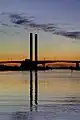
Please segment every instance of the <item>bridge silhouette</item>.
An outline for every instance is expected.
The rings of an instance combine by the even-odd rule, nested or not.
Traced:
[[[30,59],[26,59],[21,61],[22,60],[10,60],[4,61],[0,61],[0,64],[15,63],[24,64],[22,63],[26,64],[30,63],[28,64],[36,64],[36,65],[40,64],[44,66],[48,63],[75,63],[76,68],[80,67],[79,66],[80,60],[38,60],[38,48],[37,41],[38,37],[36,33],[35,36],[35,60],[33,60],[33,35],[34,34],[30,33]]]
[[[80,60],[38,60],[37,63],[38,64],[51,63],[63,62],[68,63],[80,63]],[[8,63],[17,63],[28,62],[26,61],[30,59],[26,59],[22,61],[21,60],[17,60],[5,61],[0,61],[0,64],[5,63],[3,64]],[[33,61],[31,62],[35,63],[35,61]]]
[[[29,69],[30,67],[30,109],[32,112],[33,100],[33,74],[32,73],[33,69],[32,68],[34,64],[35,68],[34,66],[35,69],[35,105],[39,104],[38,103],[38,77],[37,72],[38,68],[37,70],[37,65],[40,64],[44,66],[48,63],[75,63],[76,67],[76,68],[80,68],[79,67],[80,60],[38,60],[38,53],[37,38],[37,34],[35,34],[35,60],[33,60],[33,35],[34,34],[30,33],[30,59],[26,59],[21,61],[22,60],[17,60],[11,61],[13,60],[9,61],[10,60],[6,61],[0,61],[0,64],[14,63],[18,63],[24,66],[26,66],[30,65]]]
[[[30,59],[26,59],[22,61],[20,60],[15,60],[11,61],[13,60],[9,61],[0,61],[0,64],[15,63],[19,63],[20,64],[25,63],[25,64],[29,63],[29,61],[34,64],[40,64],[44,66],[48,63],[75,63],[76,67],[79,67],[80,60],[40,60],[34,61],[36,60],[31,61]]]
[[[15,63],[23,64],[23,62],[26,66],[29,62],[29,64],[33,64],[37,65],[40,64],[44,66],[48,63],[75,63],[76,68],[80,67],[79,66],[80,60],[38,60],[38,48],[37,41],[38,37],[36,33],[35,36],[35,60],[33,60],[33,35],[34,34],[30,33],[30,59],[26,59],[21,61],[22,60],[10,60],[4,61],[0,61],[0,64]]]

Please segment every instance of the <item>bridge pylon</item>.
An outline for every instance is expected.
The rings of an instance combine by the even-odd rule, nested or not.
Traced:
[[[76,68],[79,68],[79,62],[76,62]]]

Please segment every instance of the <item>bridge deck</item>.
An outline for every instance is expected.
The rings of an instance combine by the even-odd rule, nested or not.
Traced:
[[[66,60],[48,60],[42,61],[44,60],[40,60],[36,62],[38,63],[36,64],[40,64],[53,63],[59,62],[72,63],[80,63],[80,61],[76,61]],[[13,63],[20,63],[21,65],[22,62],[26,62],[27,64],[27,61],[0,61],[0,64]],[[35,61],[31,61],[34,63],[35,63]]]

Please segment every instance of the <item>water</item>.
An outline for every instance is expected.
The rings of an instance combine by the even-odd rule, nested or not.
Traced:
[[[30,79],[29,72],[0,72],[0,120],[42,120],[80,120],[80,71],[73,71],[73,73],[72,73],[68,70],[54,70],[52,71],[42,71],[38,72],[38,88],[39,86],[38,95],[38,101],[37,112],[35,109],[35,104],[33,104],[33,110],[34,111],[30,112],[29,99],[29,92],[30,85],[29,87]],[[34,88],[34,83],[35,78],[34,75],[35,75],[33,71],[33,88]],[[35,97],[34,93],[34,89],[33,90],[33,94]],[[34,101],[34,96],[33,99]]]

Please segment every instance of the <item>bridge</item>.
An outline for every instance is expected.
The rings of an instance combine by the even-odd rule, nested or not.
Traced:
[[[36,65],[35,66],[35,105],[39,104],[38,103],[37,100],[38,102],[38,80],[37,73],[37,69],[36,69],[38,64],[43,64],[41,65],[45,66],[45,64],[50,63],[58,63],[56,62],[63,63],[75,63],[76,64],[76,68],[80,68],[79,67],[80,60],[38,60],[38,53],[37,38],[37,34],[35,34],[35,60],[33,60],[33,35],[34,34],[30,33],[30,59],[26,59],[22,61],[20,60],[16,60],[12,61],[14,60],[8,61],[10,60],[6,61],[0,61],[0,64],[17,63],[18,63],[25,66],[30,65],[31,65],[30,72],[30,108],[32,112],[33,100],[33,79],[32,68],[32,64]]]
[[[46,63],[44,64],[49,63],[56,63],[58,62],[63,63],[61,62],[68,63],[80,63],[80,60],[39,60],[38,59],[37,64],[42,64]],[[19,63],[26,62],[27,64],[27,60],[30,61],[28,60],[30,59],[26,59],[22,61],[21,60],[17,61],[19,60],[9,61],[0,61],[0,64],[4,63],[2,64],[9,63]],[[35,61],[31,61],[34,63],[35,63]]]
[[[0,64],[4,64],[13,63],[19,63],[20,64],[25,63],[26,64],[30,62],[34,64],[36,63],[37,64],[41,64],[45,66],[45,64],[50,63],[75,63],[77,68],[78,67],[79,67],[80,60],[44,60],[46,61],[42,60],[35,61],[31,61],[28,59],[26,59],[22,61],[21,60],[19,61],[16,60],[12,61],[0,61]]]
[[[22,61],[20,60],[16,60],[12,61],[14,60],[9,61],[11,60],[5,61],[0,61],[0,64],[15,63],[17,63],[27,65],[28,63],[31,64],[37,64],[35,65],[42,64],[44,66],[48,63],[75,63],[76,67],[79,67],[80,60],[38,60],[38,45],[37,40],[38,42],[38,37],[36,33],[35,36],[35,60],[33,60],[33,48],[34,50],[33,45],[33,35],[34,34],[30,33],[30,54],[29,52],[30,56],[30,59],[26,59]]]

